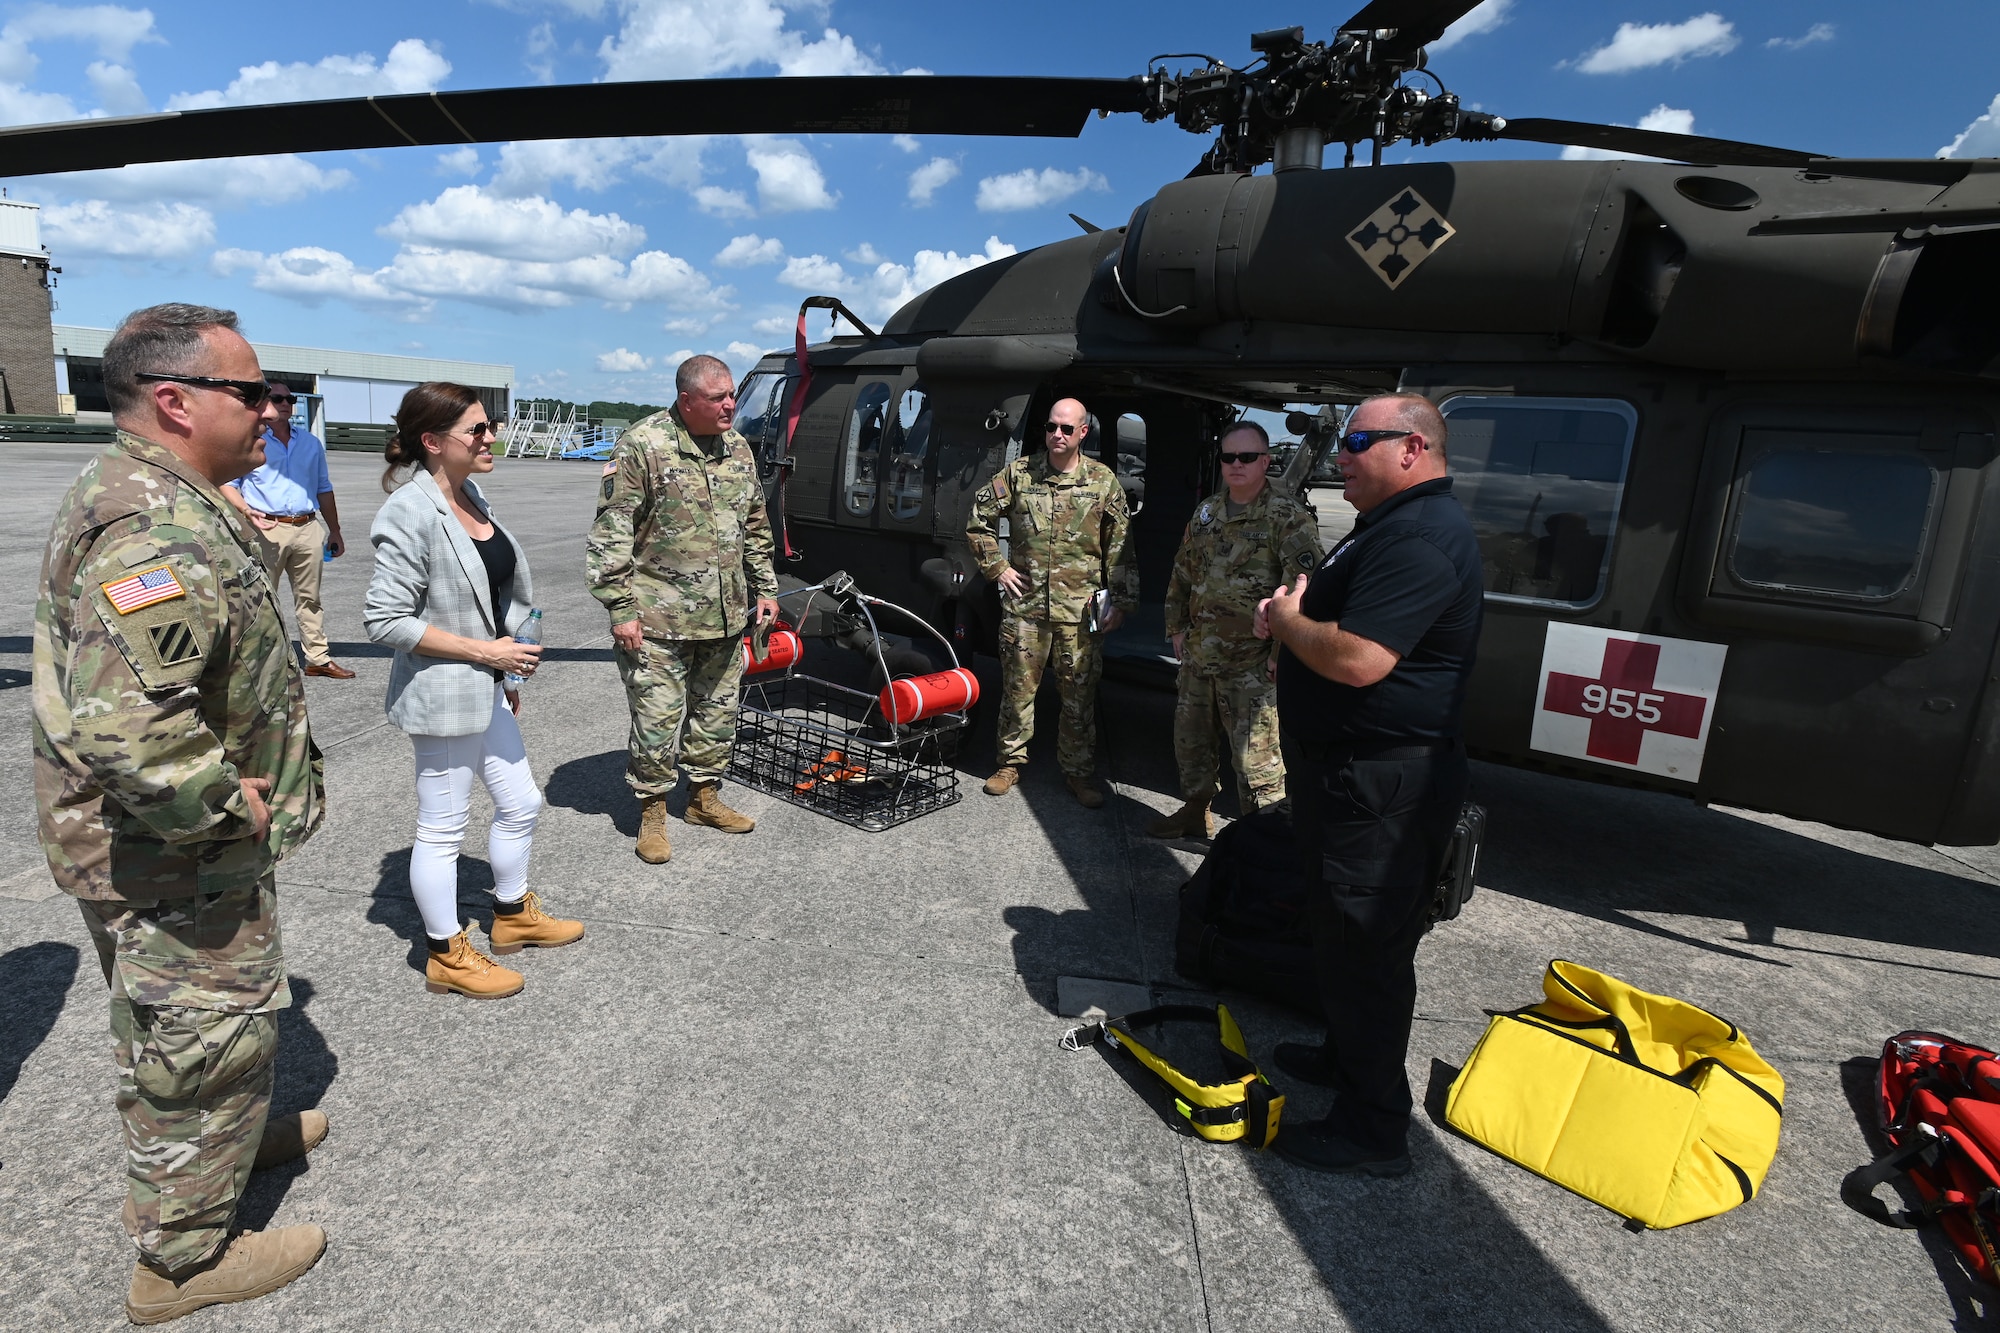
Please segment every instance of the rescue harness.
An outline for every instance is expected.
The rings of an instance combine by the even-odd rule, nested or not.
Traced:
[[[1215,1142],[1244,1141],[1260,1151],[1269,1146],[1278,1131],[1284,1102],[1248,1055],[1242,1033],[1225,1006],[1161,1005],[1122,1017],[1081,1024],[1064,1033],[1059,1045],[1073,1052],[1101,1041],[1132,1056],[1173,1091],[1175,1110],[1201,1138]],[[1211,1084],[1197,1082],[1133,1036],[1133,1030],[1172,1022],[1191,1022],[1214,1026],[1218,1031],[1218,1043],[1226,1080]]]

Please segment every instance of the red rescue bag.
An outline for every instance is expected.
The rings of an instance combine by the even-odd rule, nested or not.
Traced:
[[[963,712],[976,704],[979,696],[977,679],[970,670],[960,667],[919,677],[894,680],[879,693],[878,702],[884,716],[892,723],[904,724],[945,713]]]
[[[774,628],[769,635],[766,657],[760,661],[756,658],[751,638],[745,635],[745,674],[756,674],[787,669],[799,661],[803,651],[801,638],[789,628]]]
[[[1941,1226],[1972,1278],[1991,1286],[2000,1284],[2000,1058],[1994,1051],[1934,1033],[1909,1030],[1886,1041],[1879,1070],[1877,1112],[1892,1151],[1844,1178],[1841,1196],[1851,1208],[1885,1225],[1908,1229],[1934,1221]],[[1922,1204],[1919,1209],[1893,1212],[1873,1194],[1876,1187],[1900,1175],[1907,1178]]]

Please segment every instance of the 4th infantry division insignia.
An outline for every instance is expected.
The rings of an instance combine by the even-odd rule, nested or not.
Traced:
[[[1413,189],[1405,188],[1371,215],[1346,238],[1360,256],[1391,290],[1396,289],[1417,267],[1456,232],[1434,207]]]

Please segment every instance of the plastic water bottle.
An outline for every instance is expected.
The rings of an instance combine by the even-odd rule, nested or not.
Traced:
[[[540,608],[533,608],[522,628],[512,636],[518,644],[541,644],[543,616]],[[524,677],[516,673],[508,672],[505,677],[505,684],[508,689],[519,689],[524,682]]]

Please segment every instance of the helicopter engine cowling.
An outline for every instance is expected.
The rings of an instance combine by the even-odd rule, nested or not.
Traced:
[[[1193,328],[1248,321],[1386,331],[1545,336],[1591,343],[1664,363],[1713,369],[1840,370],[1874,350],[1860,330],[1895,230],[1861,226],[1816,232],[1788,229],[1784,219],[1833,211],[1920,208],[1937,190],[1919,183],[1835,178],[1779,168],[1702,168],[1667,163],[1542,161],[1414,164],[1361,169],[1199,177],[1171,184],[1134,212],[1119,253],[1110,298],[1151,326]]]

